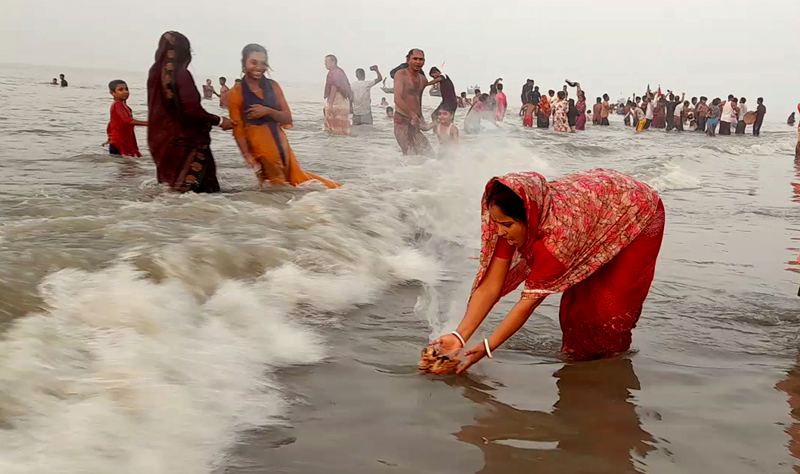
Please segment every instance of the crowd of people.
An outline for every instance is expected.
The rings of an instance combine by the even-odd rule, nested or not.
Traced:
[[[108,88],[114,99],[107,134],[110,154],[140,156],[134,133],[134,127],[148,126],[148,143],[158,170],[158,180],[180,191],[212,192],[218,190],[216,168],[210,148],[210,127],[215,126],[232,131],[244,159],[263,183],[296,185],[309,180],[317,180],[331,188],[339,184],[304,171],[297,160],[283,131],[292,127],[291,110],[278,83],[266,77],[269,66],[266,49],[254,43],[245,47],[241,57],[243,76],[229,89],[227,78],[219,77],[220,91],[216,91],[210,79],[203,85],[201,97],[187,68],[191,60],[189,40],[178,32],[168,32],[162,36],[148,83],[148,121],[135,120],[126,102],[129,94],[125,81],[112,81]],[[642,96],[633,95],[624,103],[612,103],[607,93],[598,98],[589,111],[586,92],[580,83],[566,80],[561,90],[542,93],[534,80],[528,79],[522,88],[520,116],[525,127],[546,128],[552,123],[556,132],[573,132],[585,130],[589,117],[595,126],[609,126],[612,113],[624,116],[623,122],[639,131],[658,129],[682,131],[689,129],[715,135],[744,134],[749,123],[755,136],[759,135],[766,111],[762,98],[758,98],[755,110],[749,112],[747,99],[731,95],[724,101],[703,96],[686,100],[685,94],[647,90]],[[502,77],[495,80],[486,94],[476,87],[471,98],[464,92],[458,94],[451,78],[435,66],[425,76],[425,52],[416,48],[409,51],[404,61],[389,73],[394,80],[394,107],[384,97],[380,105],[394,125],[394,134],[400,149],[407,155],[429,155],[433,150],[424,132],[433,131],[439,142],[440,153],[446,153],[458,147],[459,129],[454,123],[457,109],[467,109],[463,127],[466,134],[482,133],[484,121],[496,125],[505,120],[508,104]],[[327,74],[324,91],[324,128],[332,134],[350,136],[352,127],[373,125],[371,89],[384,81],[378,66],[369,67],[375,76],[368,79],[364,69],[357,69],[352,84],[333,54],[324,58]],[[421,107],[424,90],[435,85],[442,101],[427,121]],[[219,98],[219,107],[230,110],[230,119],[210,114],[203,109],[201,99]],[[63,73],[61,85],[67,86]]]
[[[718,130],[720,135],[745,134],[747,125],[752,124],[752,134],[759,137],[766,111],[763,98],[758,97],[756,109],[749,112],[746,97],[738,98],[731,94],[726,100],[715,98],[710,101],[705,95],[687,100],[685,93],[679,95],[668,90],[666,94],[662,94],[660,89],[655,93],[648,90],[643,98],[636,96],[628,99],[622,108],[625,126],[635,127],[638,132],[651,128],[664,129],[668,132],[675,130],[681,132],[688,128],[694,131],[703,132],[710,136],[715,136]]]

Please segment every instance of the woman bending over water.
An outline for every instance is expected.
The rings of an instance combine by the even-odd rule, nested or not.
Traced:
[[[519,173],[492,179],[487,185],[482,204],[482,246],[479,269],[465,315],[456,331],[434,341],[446,354],[458,351],[473,334],[500,298],[511,292],[525,281],[521,299],[488,339],[466,352],[467,358],[457,372],[462,372],[497,348],[521,328],[536,308],[548,295],[563,292],[560,309],[560,323],[562,331],[562,351],[572,359],[585,360],[605,357],[628,350],[631,343],[631,331],[636,325],[652,281],[664,231],[665,215],[663,204],[655,191],[647,185],[615,171],[597,169],[570,175],[551,182],[534,172]]]
[[[234,137],[247,163],[256,170],[261,182],[268,181],[274,185],[288,184],[294,186],[310,180],[318,180],[329,188],[339,188],[340,184],[306,172],[301,168],[283,130],[292,128],[292,114],[281,88],[278,83],[264,76],[269,67],[267,53],[264,47],[257,44],[249,44],[242,51],[243,80],[230,91],[229,106],[231,117],[236,124],[233,130]]]

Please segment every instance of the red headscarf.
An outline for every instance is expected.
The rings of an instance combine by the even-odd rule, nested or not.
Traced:
[[[482,246],[479,269],[472,292],[480,285],[493,258],[499,237],[496,223],[491,219],[487,203],[488,191],[496,180],[516,193],[524,201],[528,223],[528,240],[524,247],[515,252],[500,295],[506,295],[519,286],[532,271],[529,265],[533,243],[542,239],[546,250],[567,268],[565,273],[549,282],[527,281],[523,297],[536,298],[549,294],[562,292],[585,279],[618,254],[638,236],[656,214],[660,200],[655,190],[644,184],[616,171],[597,169],[570,175],[549,183],[542,175],[534,172],[517,173],[491,179],[487,185],[482,204]]]

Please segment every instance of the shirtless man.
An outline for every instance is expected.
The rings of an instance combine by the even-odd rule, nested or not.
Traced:
[[[412,49],[406,57],[408,68],[402,69],[396,72],[394,87],[395,112],[394,119],[394,131],[396,139],[402,150],[404,155],[419,155],[432,153],[432,149],[427,139],[420,131],[425,128],[421,102],[425,87],[441,82],[442,75],[430,82],[420,73],[425,63],[424,51],[417,49]]]

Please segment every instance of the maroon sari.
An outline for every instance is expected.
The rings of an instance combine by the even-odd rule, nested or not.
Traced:
[[[201,98],[192,76],[186,68],[191,54],[188,40],[178,32],[167,32],[161,37],[154,64],[150,69],[148,81],[148,144],[157,169],[158,182],[166,184],[178,192],[216,192],[220,190],[216,175],[216,167],[210,148],[210,129],[220,122],[220,118],[205,111],[201,105]]]

